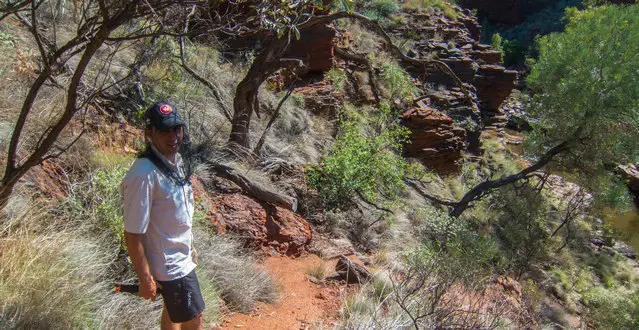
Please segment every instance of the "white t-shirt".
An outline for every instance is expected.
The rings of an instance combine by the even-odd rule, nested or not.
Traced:
[[[128,233],[142,234],[142,243],[152,276],[158,281],[167,281],[177,279],[188,275],[196,266],[191,257],[192,229],[192,218],[194,209],[193,194],[190,184],[179,186],[166,176],[147,158],[137,158],[121,184],[123,203],[124,229]],[[157,155],[167,164],[171,163],[152,147],[153,152]],[[178,154],[176,158],[179,166],[180,162]]]

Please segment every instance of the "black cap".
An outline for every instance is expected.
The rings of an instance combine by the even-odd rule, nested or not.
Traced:
[[[146,110],[146,117],[150,120],[150,124],[160,130],[168,130],[173,127],[178,126],[184,126],[185,124],[179,115],[176,108],[167,102],[162,101],[154,104]]]

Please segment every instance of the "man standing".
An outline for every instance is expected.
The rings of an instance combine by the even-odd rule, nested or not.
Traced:
[[[140,282],[139,296],[145,299],[155,300],[157,288],[161,288],[164,304],[161,321],[161,329],[202,329],[202,313],[205,307],[195,271],[198,256],[192,245],[192,219],[194,208],[193,195],[189,179],[189,174],[179,153],[180,147],[185,138],[185,124],[174,107],[166,102],[158,102],[145,111],[148,122],[145,132],[147,143],[147,150],[137,158],[121,184],[124,215],[124,236],[129,255]]]

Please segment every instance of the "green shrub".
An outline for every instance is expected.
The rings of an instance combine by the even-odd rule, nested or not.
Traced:
[[[394,266],[387,282],[378,278],[368,283],[356,296],[349,298],[345,315],[347,328],[362,329],[378,328],[385,329],[404,329],[410,327],[425,329],[454,328],[473,329],[495,328],[504,312],[500,302],[490,302],[482,298],[481,292],[494,268],[495,257],[502,253],[490,240],[479,237],[461,221],[454,222],[443,214],[437,214],[433,211],[420,222],[431,222],[430,228],[433,233],[443,233],[449,238],[444,242],[429,238],[439,234],[423,237],[424,243],[417,248],[408,250],[399,259],[400,263]],[[474,317],[478,312],[482,317]],[[455,299],[461,295],[464,299]]]
[[[492,207],[500,211],[497,219],[497,233],[509,255],[509,259],[512,263],[513,270],[519,277],[539,263],[549,258],[550,238],[546,212],[548,205],[543,196],[530,185],[524,185],[520,187],[509,186],[500,188],[494,195]]]
[[[501,249],[497,241],[490,237],[480,237],[468,222],[448,216],[445,212],[432,208],[421,208],[412,216],[421,218],[421,220],[412,219],[414,223],[419,223],[417,233],[424,243],[425,248],[444,257],[456,260],[465,265],[462,267],[477,274],[482,273],[486,274],[495,271],[499,272],[505,269],[507,265],[505,254]]]
[[[529,310],[537,316],[541,311],[541,303],[544,296],[542,291],[538,287],[537,283],[531,279],[526,279],[522,284],[522,301]]]
[[[528,49],[517,40],[503,40],[502,46],[503,62],[505,66],[510,67],[515,66],[521,63],[524,63],[528,52]]]
[[[639,328],[639,292],[620,288],[612,290],[601,287],[595,287],[584,294],[584,303],[586,304],[589,318],[594,322],[599,329],[635,329]]]
[[[442,180],[437,173],[433,172],[428,169],[420,162],[412,162],[408,164],[406,172],[406,176],[411,179],[419,181],[436,182],[442,182]]]
[[[404,5],[406,9],[416,10],[423,11],[440,11],[444,13],[444,16],[450,19],[456,19],[458,16],[458,14],[454,7],[449,1],[443,0],[407,0]]]
[[[446,178],[452,192],[456,199],[461,198],[466,192],[485,179],[485,169],[481,168],[477,163],[467,158],[464,158],[462,164],[460,171],[460,175],[456,176],[450,176]]]
[[[375,117],[370,118],[356,114],[348,118],[349,114],[342,112],[340,122],[340,132],[333,147],[320,161],[320,165],[309,168],[307,175],[308,181],[319,193],[329,208],[338,208],[346,204],[358,193],[370,200],[375,200],[379,195],[388,196],[394,201],[397,197],[397,190],[404,187],[403,179],[406,166],[406,161],[397,153],[407,136],[407,130],[391,120],[390,107],[386,105],[380,109],[380,113]]]
[[[503,52],[502,47],[502,40],[501,36],[497,33],[496,33],[492,35],[491,40],[491,45],[492,49],[498,51]]]
[[[395,302],[402,305],[402,309],[414,316],[423,314],[424,318],[418,321],[419,328],[429,329],[455,327],[464,328],[493,328],[498,320],[500,311],[499,303],[494,305],[471,293],[482,290],[490,273],[486,267],[476,260],[485,257],[475,254],[478,250],[471,247],[482,239],[478,238],[463,242],[470,237],[466,237],[462,239],[452,239],[447,242],[445,247],[432,245],[427,243],[417,249],[405,254],[403,260],[404,267],[402,279],[394,284]],[[479,318],[468,317],[481,310],[492,310]],[[463,301],[453,298],[456,294],[468,297],[468,301]],[[456,293],[448,295],[451,291]]]

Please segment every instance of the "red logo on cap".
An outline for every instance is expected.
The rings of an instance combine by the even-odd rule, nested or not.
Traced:
[[[173,112],[173,110],[170,105],[165,104],[161,106],[159,110],[160,110],[160,112],[166,115],[167,114],[169,114]]]

